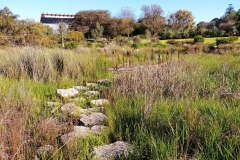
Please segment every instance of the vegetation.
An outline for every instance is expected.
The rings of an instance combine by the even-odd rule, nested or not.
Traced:
[[[239,12],[230,5],[221,19],[215,19],[211,22],[203,22],[194,26],[192,12],[180,10],[170,16],[166,25],[163,10],[160,5],[142,5],[143,17],[136,22],[131,8],[124,8],[117,17],[112,18],[107,10],[78,11],[72,25],[71,31],[67,29],[66,24],[60,24],[59,32],[55,35],[52,29],[42,24],[27,20],[20,20],[6,7],[0,11],[0,71],[0,159],[33,159],[37,156],[41,159],[92,159],[91,151],[93,147],[121,140],[130,142],[134,148],[128,159],[240,159],[240,58],[239,31]],[[108,118],[106,124],[109,128],[109,131],[98,136],[89,136],[85,139],[78,138],[76,145],[63,143],[58,138],[63,134],[69,132],[78,121],[74,116],[60,114],[60,103],[64,104],[73,101],[69,98],[61,98],[56,93],[57,88],[67,88],[78,85],[85,86],[87,82],[94,82],[106,78],[112,78],[112,83],[99,88],[101,97],[110,100],[109,106],[104,106],[104,112]],[[39,147],[53,145],[53,153],[39,154]],[[90,106],[91,97],[75,103],[86,109]],[[46,102],[59,102],[58,106],[48,106]]]

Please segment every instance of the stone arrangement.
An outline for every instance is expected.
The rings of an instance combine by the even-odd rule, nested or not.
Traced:
[[[108,117],[104,113],[104,107],[109,106],[109,101],[106,99],[101,99],[99,91],[98,91],[101,86],[105,86],[111,83],[111,79],[104,79],[98,81],[95,83],[86,83],[86,86],[73,86],[72,88],[62,89],[57,89],[57,94],[63,99],[69,98],[70,99],[68,103],[63,104],[63,102],[47,102],[47,105],[53,107],[52,113],[60,111],[60,114],[69,115],[77,119],[72,129],[64,129],[64,124],[63,124],[59,130],[63,133],[60,137],[61,143],[65,146],[70,148],[70,144],[74,143],[80,138],[84,139],[89,136],[99,136],[104,132],[108,130],[107,121]],[[110,144],[106,144],[102,146],[96,146],[89,149],[92,150],[93,159],[100,160],[125,159],[128,157],[129,153],[133,152],[133,148],[130,143],[121,141],[117,141]],[[38,148],[37,153],[40,155],[48,153],[51,154],[54,147],[50,145],[46,145]],[[47,120],[53,122],[53,125],[49,126],[57,126],[54,125],[54,120]],[[89,107],[84,107],[88,104]],[[79,98],[72,98],[77,97]]]

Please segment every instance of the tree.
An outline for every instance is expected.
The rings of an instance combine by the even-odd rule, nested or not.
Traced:
[[[91,36],[90,30],[94,28],[97,22],[102,26],[103,26],[106,31],[108,31],[111,29],[108,29],[109,25],[110,17],[110,12],[107,10],[90,10],[86,11],[79,11],[76,15],[74,19],[70,24],[72,29],[76,31],[79,31],[85,34],[85,37]]]
[[[118,29],[119,33],[124,35],[124,34],[128,36],[129,38],[130,33],[133,32],[134,28],[133,27],[134,23],[133,19],[127,18],[122,18],[120,21],[119,26],[118,24]]]
[[[91,29],[91,36],[96,40],[97,40],[103,36],[104,27],[102,26],[97,22],[96,23],[95,28]]]
[[[59,33],[58,34],[61,41],[62,46],[64,49],[64,43],[65,39],[67,36],[67,34],[68,32],[66,23],[62,22],[60,22],[59,25],[59,30],[58,28]]]
[[[195,24],[194,19],[194,18],[191,12],[186,10],[180,10],[175,13],[170,15],[170,18],[168,20],[168,25],[170,26],[177,31],[182,32],[188,32],[188,30],[193,28]]]
[[[149,6],[147,5],[143,5],[141,8],[141,9],[143,13],[143,18],[142,20],[143,24],[147,26],[147,27],[151,32],[151,33],[156,35],[163,27],[165,23],[165,18],[163,16],[164,11],[162,10],[161,6],[160,6],[156,4],[153,4]]]

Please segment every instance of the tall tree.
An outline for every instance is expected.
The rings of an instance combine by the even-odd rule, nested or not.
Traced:
[[[145,26],[151,31],[151,33],[156,35],[163,27],[165,23],[165,17],[163,17],[164,12],[160,6],[156,4],[153,4],[149,6],[147,5],[143,5],[141,8],[141,9],[143,13],[143,17],[142,21]]]
[[[170,15],[170,16],[168,20],[168,25],[170,26],[177,31],[182,32],[188,32],[188,30],[193,28],[195,24],[194,19],[194,18],[191,12],[186,10],[180,10],[175,13]]]
[[[95,27],[96,28],[91,29],[91,35],[95,40],[99,40],[97,39],[102,38],[104,29],[103,25],[102,27],[97,21]]]
[[[60,22],[59,25],[59,30],[58,28],[59,33],[58,34],[61,41],[61,42],[63,49],[65,45],[64,44],[65,39],[67,36],[67,34],[68,32],[66,23],[62,22]]]

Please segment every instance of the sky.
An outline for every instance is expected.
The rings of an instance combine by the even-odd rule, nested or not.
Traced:
[[[122,7],[130,7],[134,12],[138,19],[141,15],[141,5],[147,5],[156,4],[160,5],[164,12],[164,16],[166,17],[173,13],[174,13],[181,9],[191,11],[195,19],[196,24],[202,21],[208,22],[215,18],[220,18],[225,12],[229,4],[232,4],[235,10],[240,9],[240,0],[0,0],[0,9],[2,9],[6,6],[15,14],[20,15],[19,19],[32,19],[36,22],[39,22],[40,20],[41,13],[66,14],[75,14],[80,11],[85,10],[109,10],[112,16],[116,16],[117,13],[119,13]]]

